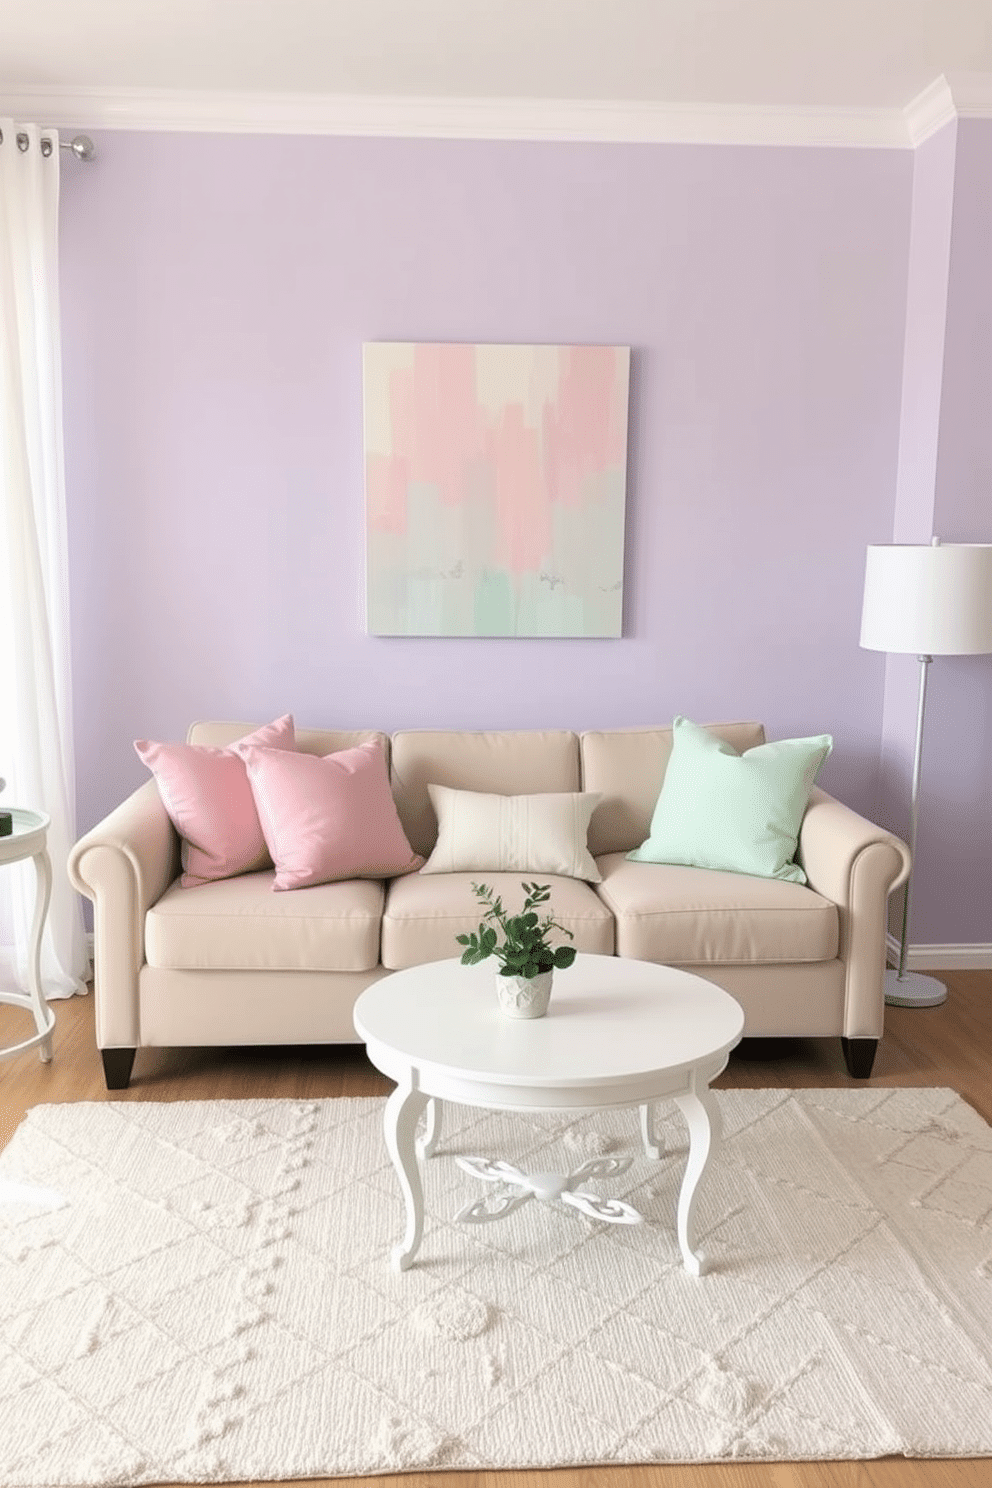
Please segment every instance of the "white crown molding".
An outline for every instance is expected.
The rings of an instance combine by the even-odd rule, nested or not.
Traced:
[[[58,129],[102,128],[127,130],[643,143],[698,143],[877,148],[906,148],[911,144],[904,112],[893,109],[676,105],[630,102],[523,99],[438,98],[215,93],[141,89],[81,89],[72,91],[41,87],[0,95],[0,113],[19,120],[30,119]]]
[[[927,944],[911,945],[907,947],[906,965],[908,970],[915,971],[964,970],[974,969],[987,970],[992,968],[992,944]],[[888,933],[887,938],[888,961],[894,966],[898,965],[900,948],[898,938]]]
[[[950,89],[958,115],[962,118],[992,119],[992,73],[951,73],[948,79]]]
[[[909,143],[915,148],[947,124],[958,119],[992,119],[992,74],[978,73],[953,73],[939,77],[908,106],[904,114]]]
[[[940,76],[916,97],[904,112],[907,135],[910,144],[915,148],[957,117],[955,100],[946,77]]]

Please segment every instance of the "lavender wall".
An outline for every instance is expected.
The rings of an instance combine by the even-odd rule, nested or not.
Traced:
[[[182,738],[192,717],[266,719],[291,709],[301,725],[573,727],[758,717],[773,736],[830,730],[837,740],[823,783],[863,811],[875,810],[885,661],[857,647],[865,543],[891,540],[895,502],[913,155],[898,151],[680,146],[616,146],[105,133],[93,166],[63,169],[63,305],[79,824],[84,830],[146,776],[130,746],[136,736]],[[620,641],[385,640],[364,635],[360,343],[374,338],[627,343],[633,346],[624,639]]]

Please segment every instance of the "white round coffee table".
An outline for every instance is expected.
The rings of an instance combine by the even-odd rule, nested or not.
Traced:
[[[28,966],[28,993],[0,990],[0,1003],[26,1009],[33,1014],[36,1030],[34,1035],[13,1045],[0,1048],[0,1058],[11,1057],[39,1044],[41,1058],[45,1063],[52,1059],[52,1039],[55,1017],[42,992],[40,962],[42,933],[51,895],[52,873],[46,842],[50,818],[42,813],[22,808],[10,808],[13,828],[12,833],[0,837],[0,866],[29,858],[33,858],[36,880],[35,906],[31,933]]]
[[[744,1011],[730,996],[705,979],[683,971],[632,959],[580,953],[570,969],[556,972],[549,1013],[539,1020],[512,1020],[498,1010],[492,961],[468,968],[455,958],[394,972],[366,989],[355,1002],[354,1023],[372,1063],[397,1083],[384,1109],[385,1138],[405,1199],[407,1231],[391,1255],[395,1270],[408,1269],[419,1247],[423,1230],[423,1190],[418,1160],[432,1155],[440,1134],[440,1101],[507,1111],[576,1110],[639,1106],[645,1152],[654,1159],[661,1155],[652,1131],[651,1106],[664,1098],[676,1101],[687,1123],[690,1146],[677,1211],[678,1240],[686,1269],[698,1276],[704,1267],[694,1245],[693,1214],[699,1184],[720,1135],[719,1111],[708,1085],[724,1068],[743,1031]],[[482,1178],[503,1176],[541,1199],[563,1199],[607,1219],[630,1222],[637,1212],[608,1199],[586,1205],[569,1185],[583,1175],[526,1175],[498,1163],[477,1159],[462,1161]],[[417,1141],[417,1123],[426,1110],[427,1134]],[[484,1217],[464,1210],[463,1218]]]

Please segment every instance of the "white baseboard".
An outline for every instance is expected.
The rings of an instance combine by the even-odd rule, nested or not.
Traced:
[[[906,969],[913,971],[936,971],[945,970],[992,969],[992,944],[922,944],[907,946]],[[890,934],[887,937],[888,960],[892,966],[898,965],[900,945],[897,938]]]

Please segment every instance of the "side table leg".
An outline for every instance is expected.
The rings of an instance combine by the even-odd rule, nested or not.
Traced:
[[[41,979],[41,946],[44,925],[50,903],[52,884],[52,873],[50,859],[47,850],[43,849],[33,856],[36,878],[35,906],[31,934],[28,968],[29,989],[32,1001],[32,1009],[38,1033],[48,1032],[39,1045],[39,1056],[44,1063],[52,1059],[52,1029],[54,1025],[54,1016],[44,997]]]
[[[704,1264],[694,1247],[694,1211],[698,1187],[711,1155],[718,1145],[721,1132],[721,1119],[716,1099],[704,1080],[694,1073],[691,1078],[691,1088],[688,1093],[674,1097],[686,1121],[689,1134],[689,1152],[679,1198],[677,1216],[678,1238],[686,1269],[696,1276],[702,1275]]]
[[[416,1133],[419,1119],[429,1099],[416,1087],[412,1073],[396,1088],[387,1100],[384,1117],[384,1128],[386,1144],[398,1176],[406,1207],[406,1230],[402,1241],[393,1248],[391,1258],[393,1269],[400,1271],[408,1269],[421,1242],[423,1227],[423,1191],[416,1147]]]

